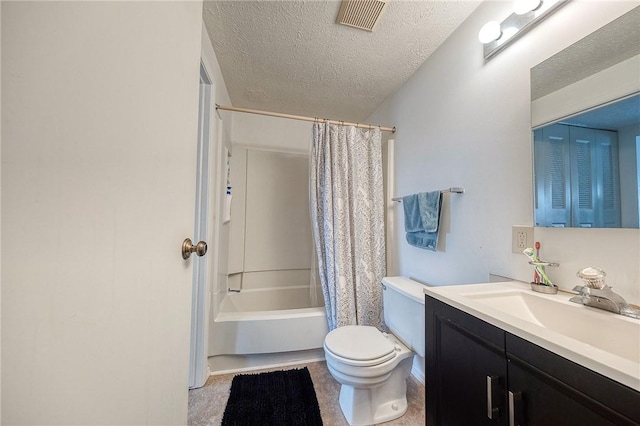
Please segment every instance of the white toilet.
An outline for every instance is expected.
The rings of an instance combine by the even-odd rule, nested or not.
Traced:
[[[385,422],[402,416],[407,411],[406,388],[406,380],[411,372],[414,354],[424,357],[425,321],[423,284],[402,277],[386,277],[382,279],[383,291],[384,320],[391,333],[383,333],[374,327],[366,326],[350,326],[340,327],[327,334],[324,341],[325,356],[328,368],[333,377],[341,384],[340,403],[342,411],[350,425],[369,425]]]

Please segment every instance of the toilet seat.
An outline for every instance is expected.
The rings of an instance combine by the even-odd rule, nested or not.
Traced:
[[[382,333],[374,327],[368,326],[346,326],[335,329],[327,334],[324,343],[325,350],[329,352],[338,360],[342,363],[353,366],[362,367],[367,367],[381,364],[394,358],[399,349]]]

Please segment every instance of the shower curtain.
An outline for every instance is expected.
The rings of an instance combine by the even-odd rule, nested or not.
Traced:
[[[322,287],[330,330],[345,325],[371,325],[379,328],[383,327],[381,280],[385,274],[384,216],[381,134],[379,128],[359,129],[353,126],[334,125],[327,123],[314,123],[310,160],[310,206],[320,280]]]

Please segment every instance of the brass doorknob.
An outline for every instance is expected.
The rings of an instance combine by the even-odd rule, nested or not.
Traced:
[[[201,241],[194,245],[190,238],[186,238],[183,242],[182,247],[182,255],[183,259],[188,259],[191,255],[191,253],[196,253],[197,256],[202,256],[206,254],[207,250],[207,242]]]

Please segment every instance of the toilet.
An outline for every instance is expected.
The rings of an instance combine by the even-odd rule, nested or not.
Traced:
[[[411,372],[414,354],[424,358],[425,348],[424,342],[425,336],[424,285],[403,277],[386,277],[382,279],[383,293],[384,321],[390,332],[381,332],[376,327],[358,325],[340,327],[328,333],[324,341],[324,349],[327,365],[331,374],[341,385],[339,400],[342,412],[350,425],[370,425],[389,421],[400,417],[407,411],[406,388],[406,380]]]

